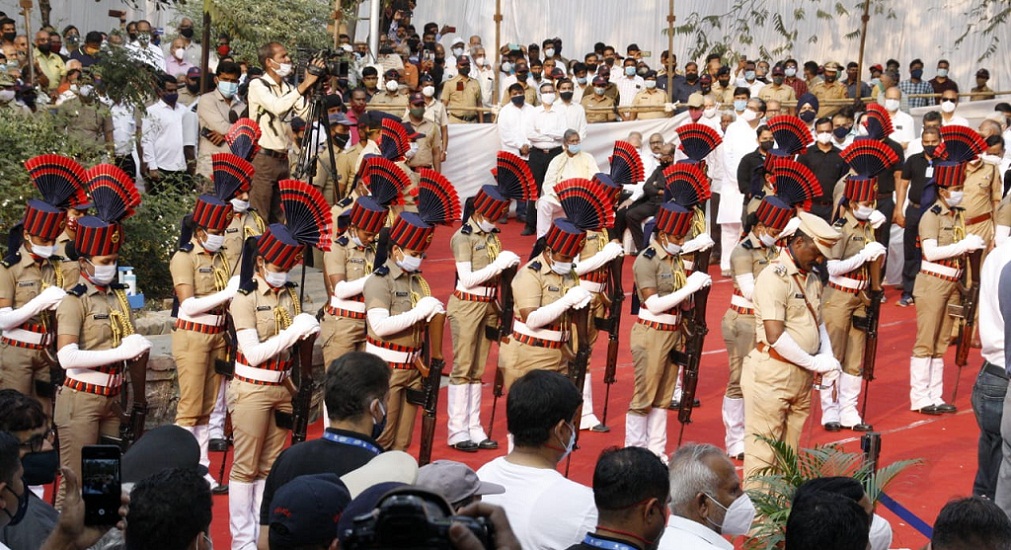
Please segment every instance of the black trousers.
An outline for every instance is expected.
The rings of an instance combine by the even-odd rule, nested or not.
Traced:
[[[131,153],[126,155],[119,155],[115,156],[114,163],[115,165],[123,170],[132,178],[137,179],[137,166]]]
[[[625,229],[630,231],[633,241],[633,250],[637,252],[644,248],[644,243],[643,222],[650,217],[655,216],[659,208],[659,203],[648,201],[634,203],[628,207],[620,209],[616,212],[614,234],[616,238],[621,239]]]
[[[903,245],[904,257],[902,273],[902,295],[912,297],[916,276],[919,271],[922,258],[922,249],[917,245],[918,227],[921,216],[921,211],[919,207],[909,203],[905,211],[905,225],[903,233]]]
[[[556,156],[562,152],[562,147],[557,147],[547,150],[531,147],[529,154],[529,159],[528,163],[537,185],[538,192],[538,196],[540,196],[546,173],[549,164]],[[527,201],[525,211],[526,212],[525,223],[526,228],[532,231],[536,231],[536,210],[535,201]]]

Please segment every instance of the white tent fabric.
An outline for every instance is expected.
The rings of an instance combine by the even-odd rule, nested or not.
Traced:
[[[80,30],[82,37],[89,31],[95,30],[108,32],[119,25],[118,19],[108,16],[109,10],[122,10],[127,12],[127,20],[147,19],[155,29],[166,29],[172,33],[177,16],[173,9],[156,10],[156,2],[148,0],[137,1],[138,7],[134,8],[122,0],[52,0],[51,24],[61,32],[65,26],[72,24]],[[17,22],[18,33],[23,33],[24,29],[19,0],[0,0],[0,9]],[[32,29],[37,30],[40,24],[39,1],[35,0],[32,12]]]

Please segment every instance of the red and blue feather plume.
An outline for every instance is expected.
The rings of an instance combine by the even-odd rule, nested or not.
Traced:
[[[301,244],[315,247],[323,251],[329,251],[331,247],[332,215],[331,210],[321,192],[318,188],[308,183],[298,180],[288,179],[279,181],[280,203],[285,215],[285,225],[293,237]]]
[[[33,183],[41,195],[44,202],[54,207],[64,209],[85,204],[88,200],[84,185],[85,177],[85,169],[75,160],[69,157],[55,154],[45,154],[28,159],[24,164]]]
[[[422,168],[418,171],[421,178],[419,184],[419,189],[417,201],[418,214],[427,224],[448,224],[461,219],[462,212],[460,199],[452,183],[440,173],[428,168]]]
[[[590,180],[579,178],[572,178],[558,183],[554,189],[567,219],[582,231],[598,231],[604,228],[611,228],[614,224],[615,215],[613,201],[613,190],[600,179]]]

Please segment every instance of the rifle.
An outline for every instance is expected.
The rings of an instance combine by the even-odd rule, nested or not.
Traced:
[[[435,432],[437,415],[438,399],[445,362],[443,358],[442,347],[443,336],[445,325],[445,314],[436,314],[428,325],[424,353],[424,361],[420,361],[416,366],[423,376],[421,390],[408,389],[406,393],[407,401],[423,408],[421,438],[418,464],[423,466],[431,462],[431,458]]]
[[[115,445],[125,452],[138,439],[144,434],[146,417],[148,410],[146,399],[146,380],[147,368],[150,352],[146,352],[134,360],[125,362],[129,375],[133,398],[133,404],[129,415],[123,415],[119,428],[119,437],[109,436],[101,436],[100,443]],[[121,391],[121,405],[124,410],[128,402],[128,392]]]
[[[881,303],[883,292],[881,288],[881,279],[882,259],[869,264],[870,288],[868,295],[870,301],[864,317],[854,316],[851,321],[855,329],[865,332],[865,342],[862,356],[863,400],[861,411],[861,418],[865,419],[868,396],[869,383],[874,380],[874,376],[878,338],[878,331]],[[869,431],[873,428],[864,422],[853,428],[862,431]]]
[[[580,310],[576,310],[571,313],[578,343],[578,347],[573,358],[568,362],[568,376],[581,394],[587,370],[591,349],[589,343],[589,326],[590,306],[588,305]],[[574,419],[576,429],[573,450],[578,448],[579,428],[578,424],[582,416],[582,402],[577,409]],[[569,453],[566,468],[566,477],[568,474],[569,466],[571,462],[571,453]]]
[[[595,318],[596,330],[608,331],[608,343],[604,377],[605,388],[605,400],[601,423],[606,427],[607,423],[610,390],[616,379],[616,369],[619,344],[619,336],[622,307],[624,296],[622,281],[622,276],[624,256],[618,256],[609,263],[608,281],[610,302],[608,315],[607,319]]]
[[[706,321],[706,308],[711,287],[707,286],[701,289],[692,296],[692,310],[684,325],[686,338],[685,350],[683,358],[683,365],[684,370],[682,386],[682,393],[678,409],[678,419],[681,424],[677,446],[681,446],[686,425],[691,423],[691,419],[697,387],[700,364],[705,338],[709,330]],[[695,253],[694,265],[696,270],[704,272],[708,270],[712,249],[711,248]]]
[[[312,357],[314,343],[316,339],[316,334],[299,342],[295,347],[293,370],[298,376],[297,387],[292,399],[291,431],[292,429],[291,444],[295,445],[306,440],[309,417],[314,389]]]
[[[956,349],[955,362],[960,376],[962,367],[967,364],[969,351],[975,330],[976,316],[979,301],[980,283],[980,267],[982,251],[977,250],[970,253],[968,257],[968,286],[959,285],[962,293],[962,301],[956,310],[956,316],[961,317],[962,321],[959,329],[958,342]],[[952,396],[953,404],[957,396],[959,377],[956,378]]]
[[[498,327],[486,327],[486,337],[490,340],[499,342],[501,351],[501,344],[505,342],[511,333],[514,313],[514,302],[511,284],[517,272],[517,267],[513,266],[501,271],[499,282],[499,289],[500,303],[499,307],[500,321]],[[498,399],[503,395],[504,385],[504,380],[501,368],[496,365],[496,370],[493,388],[493,404],[487,434],[489,439],[491,439]]]

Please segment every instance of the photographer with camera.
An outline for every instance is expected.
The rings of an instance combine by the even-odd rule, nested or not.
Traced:
[[[481,481],[495,483],[505,487],[505,493],[500,495],[486,495],[482,501],[503,507],[523,548],[566,548],[581,541],[586,533],[592,531],[597,524],[597,512],[590,488],[564,478],[555,468],[573,449],[576,432],[577,412],[582,401],[581,393],[569,379],[560,373],[544,370],[533,370],[514,382],[510,388],[507,400],[507,426],[515,447],[507,456],[495,459],[480,468],[477,473]]]
[[[302,81],[296,88],[285,80],[292,72],[292,62],[284,46],[276,42],[269,42],[258,49],[258,59],[265,72],[263,76],[250,80],[248,88],[249,116],[259,124],[262,134],[258,143],[261,149],[253,161],[255,171],[250,192],[250,203],[254,209],[268,216],[268,223],[276,223],[282,219],[279,196],[278,181],[291,177],[287,153],[291,140],[287,125],[293,115],[307,116],[309,103],[306,97],[323,73],[325,66],[323,58],[315,58],[309,63]]]

